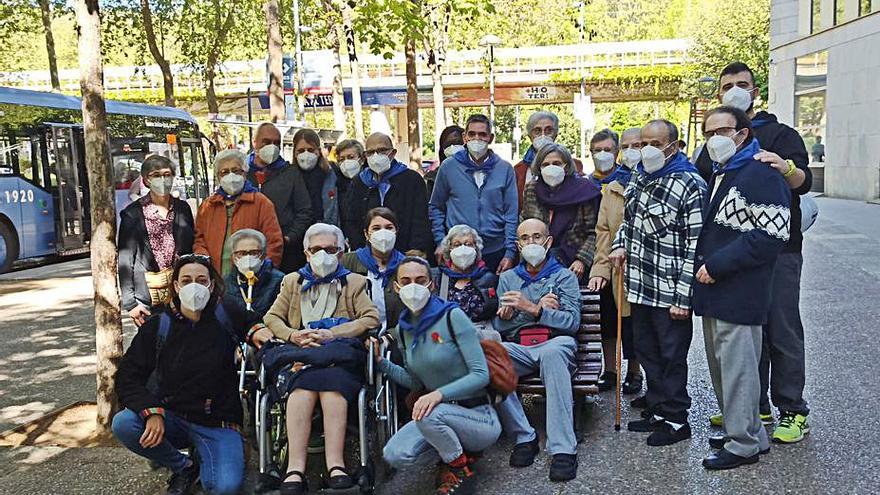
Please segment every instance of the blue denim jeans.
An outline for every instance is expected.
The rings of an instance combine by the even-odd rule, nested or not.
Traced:
[[[164,439],[157,447],[143,448],[140,444],[140,439],[145,429],[145,421],[135,412],[125,408],[114,416],[112,426],[113,435],[129,450],[176,472],[183,470],[189,457],[181,453],[179,449],[195,447],[200,461],[200,477],[202,486],[206,492],[212,495],[232,495],[238,493],[244,477],[244,451],[243,440],[239,432],[230,428],[208,427],[186,421],[166,410],[164,422]]]
[[[384,448],[383,455],[386,461],[395,468],[401,469],[412,466],[427,466],[435,464],[439,461],[448,463],[460,457],[465,451],[472,452],[482,451],[494,444],[500,436],[501,426],[494,408],[488,404],[469,409],[455,404],[441,403],[425,418],[420,421],[411,421],[402,427],[390,440]]]

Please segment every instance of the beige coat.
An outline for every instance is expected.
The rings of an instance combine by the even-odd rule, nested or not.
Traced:
[[[367,293],[367,279],[360,275],[352,273],[346,277],[347,283],[343,288],[338,300],[336,309],[333,316],[347,318],[352,321],[340,325],[332,329],[333,333],[340,337],[358,337],[369,330],[380,327],[378,311]],[[282,282],[279,295],[265,316],[264,323],[277,338],[288,340],[293,332],[303,328],[300,304],[301,300],[301,282],[299,274],[295,272],[285,276]]]
[[[601,202],[596,227],[596,253],[590,273],[590,278],[601,277],[608,281],[612,285],[615,301],[619,304],[617,287],[619,270],[613,268],[609,258],[612,243],[623,221],[625,203],[624,188],[619,182],[615,181],[606,186]],[[630,315],[630,306],[624,297],[622,313],[625,318]]]

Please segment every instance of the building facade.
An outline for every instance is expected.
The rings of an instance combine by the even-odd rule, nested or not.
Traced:
[[[771,0],[769,108],[781,121],[794,126],[804,138],[818,183],[829,196],[865,200],[876,200],[880,195],[880,0]]]

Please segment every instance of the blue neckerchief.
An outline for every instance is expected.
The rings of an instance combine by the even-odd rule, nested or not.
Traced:
[[[522,159],[527,165],[531,165],[537,153],[533,146],[529,146],[524,155]]]
[[[246,180],[243,188],[238,194],[234,195],[230,195],[224,190],[219,185],[215,193],[224,198],[223,200],[232,201],[239,197],[242,193],[259,192],[258,189],[253,186],[250,181]]]
[[[456,303],[443,301],[433,294],[423,309],[415,327],[411,321],[413,315],[409,308],[406,308],[401,312],[399,320],[399,329],[408,333],[412,336],[411,348],[415,349],[420,341],[424,339],[429,328],[448,312],[460,306]]]
[[[390,278],[405,257],[405,255],[396,249],[392,250],[390,257],[387,264],[386,270],[380,271],[377,263],[372,255],[371,249],[368,245],[355,251],[357,257],[370,273],[373,273],[381,279],[383,290],[387,287]]]
[[[489,150],[484,162],[481,164],[477,164],[471,157],[466,148],[456,153],[454,156],[457,161],[465,166],[466,170],[471,173],[478,172],[482,172],[489,173],[500,160],[497,155]]]
[[[391,187],[389,180],[394,177],[408,170],[406,166],[397,160],[393,160],[390,168],[383,174],[377,180],[374,173],[370,168],[366,167],[359,173],[358,177],[369,189],[378,188],[380,199],[380,205],[384,206],[385,198]]]
[[[457,272],[447,266],[439,266],[440,271],[451,279],[456,280],[465,279],[476,280],[483,275],[487,271],[485,262],[481,261],[475,264],[470,272]]]
[[[754,119],[756,120],[752,120],[752,128],[755,129],[759,128],[771,123],[771,120],[763,119]]]
[[[351,320],[347,318],[343,317],[329,317],[307,323],[308,328],[313,329],[331,329],[339,325],[350,322]]]
[[[335,272],[323,278],[316,278],[310,266],[307,263],[304,267],[297,271],[297,272],[306,283],[302,287],[301,292],[305,292],[314,286],[329,283],[339,279],[344,286],[346,283],[346,278],[351,272],[340,264]]]
[[[564,268],[556,259],[555,257],[548,254],[547,261],[538,274],[533,277],[530,275],[526,268],[526,263],[522,262],[514,268],[514,272],[523,280],[522,288],[526,288],[533,283],[553,275]]]
[[[638,168],[639,173],[648,181],[652,181],[658,178],[677,172],[689,172],[698,173],[697,169],[690,162],[684,153],[678,152],[672,158],[669,163],[665,164],[661,169],[653,173],[649,174],[645,171],[642,163],[639,163]]]
[[[249,167],[258,170],[269,170],[276,171],[283,168],[288,165],[288,162],[279,156],[276,160],[267,166],[263,167],[255,163],[255,153],[253,150],[248,156],[248,163]]]
[[[621,164],[615,170],[608,178],[608,183],[615,181],[619,183],[625,188],[627,187],[632,177],[632,170]]]
[[[714,174],[716,175],[729,172],[743,167],[748,163],[754,160],[753,156],[760,151],[760,146],[757,140],[753,138],[751,142],[745,147],[739,150],[734,156],[729,159],[727,163],[722,165],[715,162],[712,165]]]

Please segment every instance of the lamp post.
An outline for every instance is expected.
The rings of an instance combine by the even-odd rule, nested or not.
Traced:
[[[487,34],[478,42],[479,46],[488,49],[489,71],[490,97],[490,119],[495,126],[495,88],[494,65],[494,47],[501,45],[502,41],[498,36],[491,34]]]
[[[299,0],[293,0],[293,19],[295,35],[295,63],[296,91],[297,105],[298,111],[297,118],[305,122],[305,102],[303,78],[303,64],[301,40],[302,33],[306,33],[311,31],[311,27],[300,25],[300,17]]]

